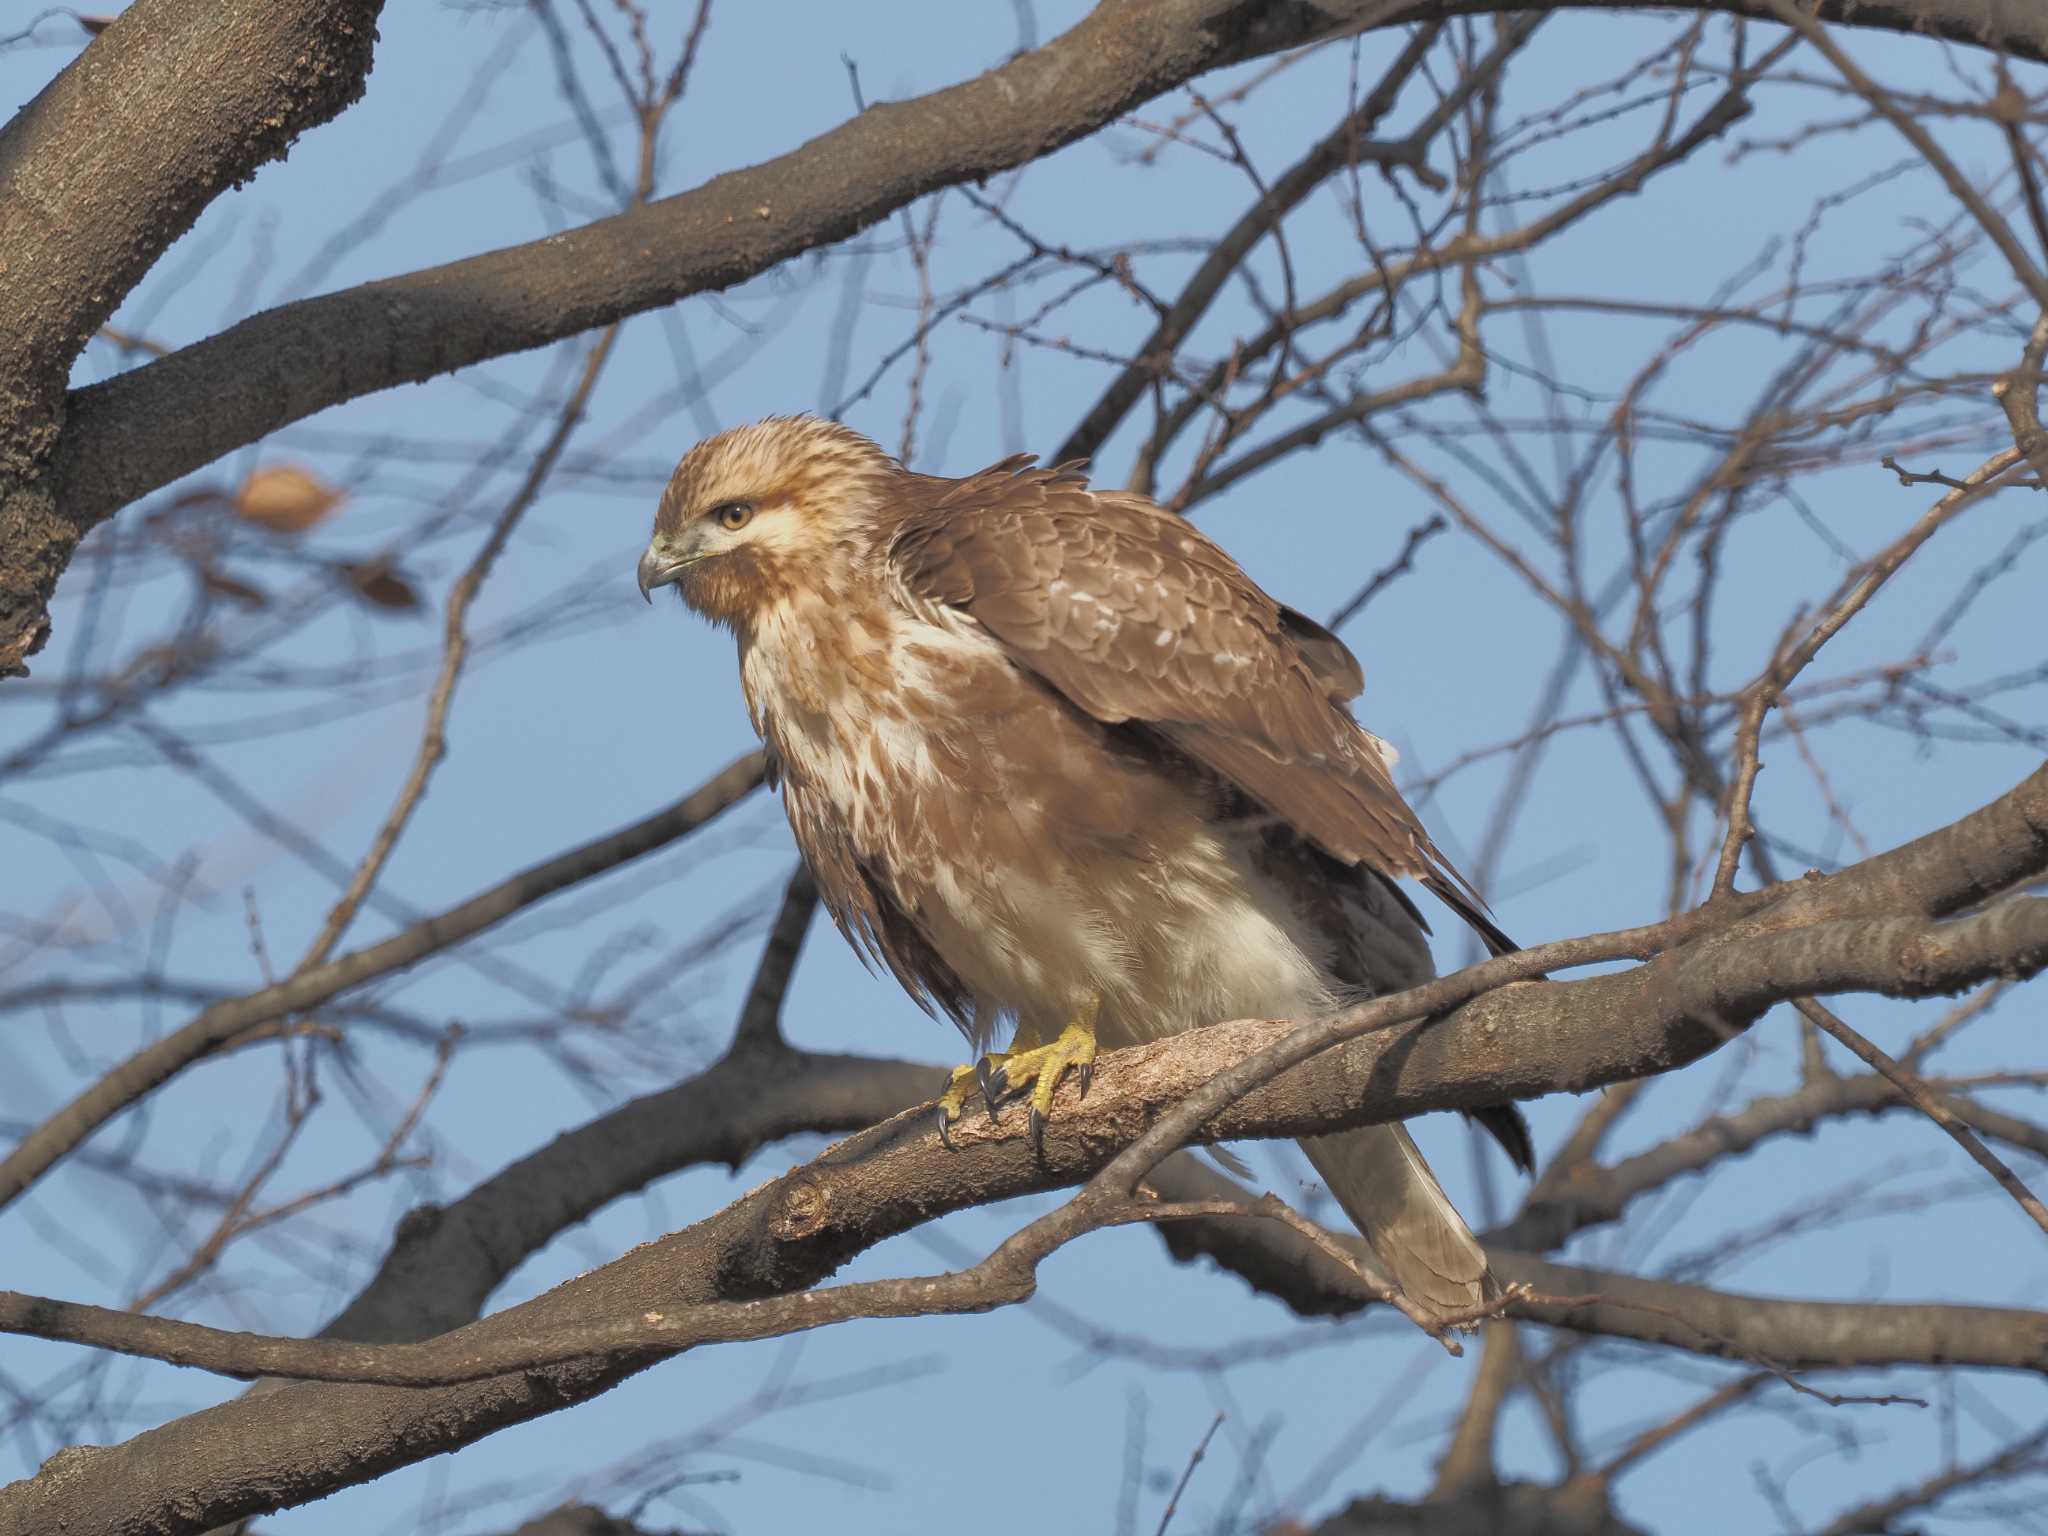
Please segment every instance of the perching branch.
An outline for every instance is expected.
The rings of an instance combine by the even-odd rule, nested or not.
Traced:
[[[147,1511],[163,1530],[191,1530],[319,1494],[596,1394],[683,1344],[720,1337],[762,1337],[852,1317],[982,1308],[1027,1294],[1036,1259],[1085,1229],[1145,1217],[1121,1183],[1154,1154],[1141,1146],[1222,1085],[1321,1043],[1349,1039],[1209,1116],[1196,1139],[1300,1134],[1638,1077],[1693,1061],[1739,1032],[1777,1000],[1849,989],[1915,996],[2048,968],[2048,898],[2014,897],[1952,922],[1910,915],[2007,872],[1967,868],[1977,837],[2017,819],[2035,829],[2035,856],[2013,881],[2048,867],[2047,768],[1981,812],[1841,875],[1773,889],[1659,926],[1538,947],[1306,1025],[1255,1021],[1219,1025],[1114,1056],[1084,1101],[1069,1083],[1039,1145],[1014,1109],[995,1123],[970,1114],[944,1149],[929,1111],[913,1111],[860,1134],[703,1222],[446,1338],[441,1354],[509,1349],[508,1340],[552,1340],[595,1321],[625,1329],[657,1311],[664,1340],[620,1334],[617,1352],[435,1390],[304,1384],[188,1417],[90,1457],[91,1476],[33,1480],[0,1495],[0,1528],[102,1530]],[[932,1279],[807,1291],[858,1250],[946,1211],[1087,1178],[1115,1162],[1117,1171],[936,1291]],[[1694,1316],[1663,1320],[1614,1276],[1575,1288],[1557,1323],[1612,1305],[1639,1331],[1686,1334],[1689,1348],[1744,1353],[1751,1344]],[[1502,988],[1514,975],[1636,953],[1656,956],[1632,971]],[[2023,1365],[2009,1317],[1998,1363]],[[1870,913],[1881,890],[1893,916]]]

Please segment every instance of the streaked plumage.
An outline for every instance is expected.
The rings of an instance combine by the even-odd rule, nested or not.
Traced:
[[[1212,540],[1143,497],[1091,490],[1076,468],[1036,469],[1020,457],[957,481],[910,474],[857,433],[815,419],[789,417],[727,432],[691,450],[665,493],[641,570],[643,587],[675,581],[689,604],[735,632],[748,707],[778,775],[792,827],[835,921],[923,1004],[954,1019],[982,1052],[1006,1019],[1040,1042],[1099,1003],[1095,1032],[1111,1048],[1228,1018],[1305,1016],[1357,995],[1407,988],[1433,974],[1421,916],[1392,881],[1414,876],[1500,948],[1511,947],[1402,801],[1390,775],[1392,751],[1354,722],[1346,706],[1363,688],[1359,665],[1336,636],[1266,595]],[[1475,1305],[1489,1287],[1483,1256],[1403,1130],[1376,1126],[1303,1144],[1404,1290],[1441,1310]],[[1520,1114],[1504,1107],[1481,1117],[1520,1165],[1531,1159]]]

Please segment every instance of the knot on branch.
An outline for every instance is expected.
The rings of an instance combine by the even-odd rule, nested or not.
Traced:
[[[816,1179],[801,1178],[794,1181],[782,1192],[766,1224],[772,1240],[788,1243],[803,1242],[817,1235],[828,1225],[831,1208],[830,1192]]]

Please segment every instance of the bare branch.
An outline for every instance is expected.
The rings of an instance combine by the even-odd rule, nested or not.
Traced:
[[[1715,931],[1701,932],[1699,915],[1659,927],[1692,939],[1633,972],[1502,988],[1515,975],[1664,946],[1656,928],[1539,947],[1307,1025],[1243,1022],[1183,1034],[1109,1059],[1086,1100],[1068,1084],[1055,1117],[1035,1139],[1022,1116],[964,1118],[946,1150],[927,1109],[876,1126],[697,1226],[451,1336],[434,1350],[490,1361],[504,1342],[564,1338],[597,1318],[631,1351],[429,1391],[302,1385],[192,1416],[91,1456],[92,1477],[32,1480],[0,1494],[0,1520],[94,1528],[87,1510],[158,1510],[179,1531],[304,1498],[592,1395],[696,1339],[765,1337],[849,1317],[980,1309],[1030,1295],[1036,1262],[1083,1231],[1151,1217],[1129,1191],[1171,1141],[1248,1136],[1292,1135],[1612,1081],[1668,1068],[1715,1048],[1776,999],[1852,988],[1918,994],[2048,967],[2048,898],[2018,897],[1952,922],[1893,916],[1781,929],[1749,922],[1755,901],[1724,901]],[[1768,1303],[1613,1276],[1590,1277],[1503,1255],[1502,1278],[1540,1293],[1514,1302],[1518,1316],[1793,1366],[1869,1362],[1879,1342],[1924,1352],[1928,1338],[1962,1345],[1942,1357],[2019,1365],[2042,1323],[2003,1313],[1987,1335],[1972,1308],[1915,1308],[1910,1330],[1859,1329],[1844,1337],[1839,1303]],[[944,1211],[1092,1176],[1088,1190],[1014,1236],[981,1264],[952,1276],[801,1291],[859,1249]],[[1978,833],[2029,792],[2048,792],[2048,768],[1993,806],[1885,858],[1955,868]],[[1805,895],[1824,913],[1830,884],[1850,903],[1867,896],[1852,872],[1796,885],[1770,915],[1781,923]],[[1341,1039],[1350,1043],[1274,1080],[1273,1071]],[[1260,1220],[1300,1245],[1300,1233]],[[630,1330],[659,1328],[660,1344]]]
[[[1970,1365],[2048,1375],[2048,1313],[1993,1307],[1769,1298],[1556,1263],[1525,1252],[1488,1245],[1489,1262],[1502,1282],[1527,1286],[1533,1295],[1509,1308],[1511,1317],[1577,1332],[1655,1344],[1755,1366],[1769,1360],[1778,1370],[1854,1369],[1884,1365]],[[1294,1234],[1271,1224],[1237,1219],[1161,1226],[1160,1237],[1177,1258],[1208,1258],[1305,1315],[1346,1314],[1363,1308],[1371,1300],[1347,1274]],[[1192,1159],[1181,1159],[1152,1180],[1168,1198],[1220,1198],[1237,1187],[1228,1178]]]
[[[1846,590],[1796,643],[1782,643],[1768,670],[1748,690],[1736,739],[1737,772],[1729,796],[1728,826],[1713,886],[1716,896],[1731,891],[1741,855],[1754,832],[1749,804],[1761,764],[1758,751],[1763,719],[1789,686],[1828,643],[1934,533],[1997,487],[2023,458],[2018,448],[1996,453],[1935,504],[1902,535],[1857,571],[1845,585]]]
[[[1844,80],[1909,142],[2005,258],[2017,280],[2026,288],[2038,308],[2048,312],[2048,279],[2007,222],[1989,204],[1913,113],[1903,108],[1842,49],[1819,18],[1789,0],[1763,0],[1770,16],[1799,32],[1839,72]]]
[[[0,1165],[0,1208],[5,1206],[93,1131],[180,1071],[260,1025],[317,1006],[345,990],[412,965],[482,931],[554,893],[661,848],[708,822],[761,784],[763,768],[760,753],[750,753],[677,803],[639,822],[535,866],[395,936],[294,975],[278,985],[212,1007],[102,1076],[50,1119],[21,1139]]]
[[[1812,1023],[1838,1041],[1891,1083],[1904,1097],[1943,1130],[2008,1193],[2044,1233],[2048,1233],[2048,1210],[2003,1161],[1990,1152],[1957,1114],[1919,1078],[1817,1001],[1805,998],[1795,1000],[1795,1006]]]
[[[12,512],[6,610],[0,613],[0,662],[17,668],[46,636],[45,603],[79,536],[124,504],[246,443],[340,401],[546,343],[698,293],[729,287],[801,252],[847,237],[928,192],[1023,164],[1093,131],[1139,103],[1211,69],[1309,42],[1339,27],[1378,28],[1467,14],[1536,9],[1535,0],[1422,0],[1335,6],[1298,0],[1249,12],[1227,0],[1106,0],[1070,32],[975,79],[906,103],[881,103],[791,154],[636,211],[543,240],[273,310],[69,398],[60,440],[47,425],[32,459],[56,446],[50,472]],[[1821,17],[1947,37],[2023,57],[2048,58],[2048,26],[1985,0],[1824,0]],[[235,175],[210,164],[155,181],[191,215]],[[85,323],[39,321],[23,335],[60,338],[57,377],[105,314]],[[322,18],[375,6],[303,3],[254,9]],[[1776,17],[1784,0],[1716,0],[1713,9]],[[138,271],[96,293],[109,314]],[[110,250],[128,247],[110,228],[84,221]],[[297,108],[276,120],[286,136],[309,119]],[[236,71],[195,69],[177,78],[233,77]],[[329,116],[349,98],[321,97],[318,112]],[[1454,262],[1486,254],[1478,247],[1444,253]],[[1580,9],[1625,8],[1610,0],[1581,0]],[[1694,133],[1726,127],[1716,111]]]

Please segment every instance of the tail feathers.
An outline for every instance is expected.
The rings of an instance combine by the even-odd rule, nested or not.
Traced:
[[[1492,956],[1497,957],[1515,952],[1521,947],[1493,921],[1482,899],[1446,864],[1451,879],[1435,873],[1423,874],[1421,883],[1455,912],[1480,937]]]
[[[1493,957],[1516,952],[1520,947],[1492,920],[1478,894],[1446,863],[1443,867],[1449,878],[1435,874],[1424,875],[1421,883],[1446,904],[1477,933]],[[1468,1117],[1477,1122],[1493,1136],[1521,1172],[1532,1175],[1536,1166],[1532,1136],[1521,1110],[1511,1103],[1468,1112]]]
[[[1467,1118],[1491,1134],[1519,1171],[1527,1176],[1535,1173],[1536,1157],[1532,1134],[1525,1116],[1517,1105],[1509,1103],[1466,1112]]]
[[[1413,1300],[1441,1314],[1477,1308],[1499,1293],[1484,1252],[1446,1195],[1404,1127],[1397,1124],[1369,1126],[1333,1135],[1302,1139],[1299,1144],[1394,1281]]]

